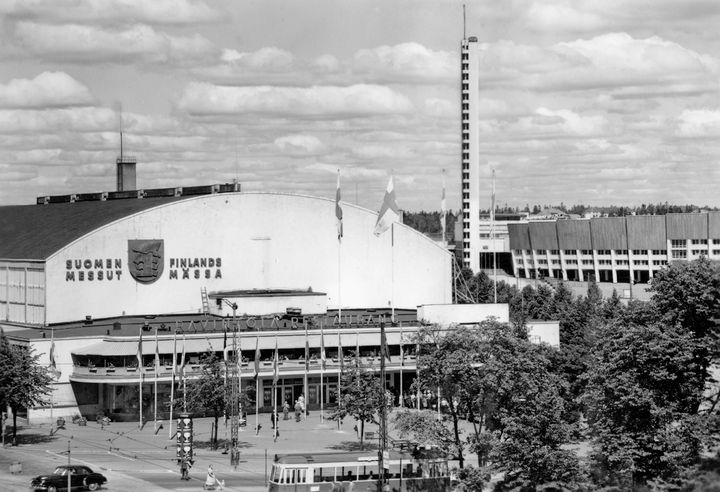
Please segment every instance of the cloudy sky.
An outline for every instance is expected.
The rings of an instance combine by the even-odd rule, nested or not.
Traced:
[[[439,210],[443,169],[447,170],[447,201],[453,210],[459,207],[459,47],[462,36],[462,2],[446,0],[0,0],[0,204],[32,203],[37,195],[113,190],[121,109],[127,154],[138,157],[138,186],[142,188],[221,183],[237,179],[245,190],[286,191],[333,197],[337,168],[341,170],[344,199],[377,211],[390,173],[394,173],[399,206],[409,210]],[[716,0],[467,0],[467,34],[477,36],[481,44],[480,133],[484,179],[496,168],[498,202],[521,206],[537,203],[636,204],[660,201],[720,205],[720,2]],[[489,198],[489,182],[482,185]]]

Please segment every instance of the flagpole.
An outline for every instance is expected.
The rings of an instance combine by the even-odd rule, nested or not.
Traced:
[[[142,357],[142,325],[139,330],[139,338],[138,357],[139,383],[139,428],[142,428],[143,422],[143,385],[144,369]]]
[[[238,377],[238,394],[238,410],[237,408],[238,416],[237,429],[239,433],[243,429],[239,426],[239,422],[243,417],[242,390],[242,338],[238,336],[239,328],[238,323],[234,315],[233,324],[234,322],[233,335],[234,339],[232,343],[237,344],[237,349],[235,353],[236,368]],[[231,436],[232,434],[232,428],[231,430]]]
[[[443,246],[447,246],[446,239],[446,212],[445,189],[445,168],[442,171],[442,184],[443,188],[442,188],[441,211],[441,217],[442,241]]]
[[[176,329],[173,334],[173,348],[172,371],[171,393],[170,398],[169,421],[169,429],[168,431],[169,439],[172,439],[173,419],[174,397],[174,392],[176,376],[177,360]]]
[[[338,382],[336,395],[338,407],[342,412],[341,387],[341,377],[344,364],[344,355],[342,350],[341,331],[338,327],[338,360],[339,364],[338,369]],[[341,419],[338,419],[338,432],[340,429],[340,425]]]
[[[307,321],[304,321],[305,337],[305,360],[304,383],[304,388],[305,402],[303,410],[303,414],[304,420],[307,420],[307,408],[309,404],[308,382],[309,362],[309,347],[308,334]]]
[[[495,171],[493,168],[492,173],[492,183],[491,218],[491,239],[493,250],[492,249],[493,257],[493,281],[494,303],[497,303],[497,275],[496,256],[495,233]]]
[[[277,440],[279,433],[279,424],[277,416],[277,383],[280,377],[279,372],[279,357],[277,347],[277,336],[275,336],[275,354],[273,357],[273,385],[272,404],[272,408],[273,422],[275,423],[273,431],[273,441],[277,442]]]
[[[157,430],[157,414],[158,392],[158,375],[160,366],[159,363],[158,333],[157,327],[155,329],[155,359],[154,366],[155,364],[154,391],[154,430]]]
[[[400,324],[400,354],[401,358],[400,379],[400,404],[401,408],[404,408],[404,401],[403,382],[404,360],[403,336],[402,326]]]
[[[259,340],[256,335],[256,346],[255,357],[254,366],[255,364],[256,393],[255,397],[256,403],[256,427],[255,425],[256,432],[256,436],[259,432],[259,396],[260,398],[259,389],[260,388],[259,381],[259,363],[260,365],[259,356]]]
[[[419,340],[416,345],[415,364],[416,362],[416,408],[419,412],[420,408],[420,399],[421,395],[420,384],[420,379],[419,375],[420,375],[419,369],[420,355],[420,345]]]
[[[322,318],[320,322],[321,340],[321,356],[320,379],[320,409],[321,423],[324,423],[324,377],[325,355],[324,340],[323,323],[324,325]]]
[[[181,361],[181,379],[183,390],[183,412],[187,412],[186,387],[186,380],[185,369],[186,359],[185,361],[186,355],[186,340],[185,333],[183,333],[183,351]]]
[[[342,317],[341,274],[341,248],[343,232],[343,225],[342,220],[343,216],[342,209],[340,205],[341,194],[340,187],[340,171],[338,168],[336,195],[336,207],[335,211],[337,220],[338,244],[338,296],[337,294],[338,302],[338,321],[340,326],[342,323]]]
[[[391,323],[395,323],[395,316],[394,279],[394,221],[391,224]]]
[[[54,415],[54,387],[50,394],[50,417],[51,425],[50,434],[52,435],[54,432],[54,422],[55,424]],[[54,327],[51,328],[50,363],[55,375],[57,374],[54,358]],[[0,430],[4,433],[4,428]]]

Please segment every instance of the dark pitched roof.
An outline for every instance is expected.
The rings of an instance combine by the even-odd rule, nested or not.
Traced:
[[[89,201],[43,205],[0,206],[0,259],[31,260],[44,260],[69,243],[102,226],[127,216],[164,204],[190,197],[174,197]]]

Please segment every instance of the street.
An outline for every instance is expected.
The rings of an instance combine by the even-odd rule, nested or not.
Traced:
[[[357,448],[357,439],[351,425],[347,424],[338,432],[336,422],[321,423],[317,411],[305,421],[280,420],[280,436],[277,442],[273,442],[268,415],[260,415],[261,430],[258,436],[251,430],[255,423],[254,415],[249,418],[251,427],[239,432],[241,459],[237,470],[232,470],[229,463],[229,454],[223,454],[222,444],[226,430],[221,420],[218,436],[222,447],[214,452],[208,447],[212,418],[196,419],[194,424],[195,462],[190,474],[191,481],[180,481],[180,471],[175,459],[175,439],[169,439],[167,424],[155,435],[153,423],[149,423],[141,430],[136,423],[112,423],[104,428],[95,422],[89,422],[84,426],[68,423],[51,436],[49,424],[25,427],[18,430],[18,447],[6,446],[0,453],[0,491],[27,491],[32,477],[52,471],[55,466],[68,463],[68,448],[72,464],[84,464],[107,477],[108,481],[104,489],[109,491],[200,490],[204,482],[208,465],[212,464],[219,480],[225,480],[225,491],[266,491],[265,478],[270,471],[275,454],[305,451],[318,452]],[[10,475],[10,465],[18,462],[22,464],[22,474]]]

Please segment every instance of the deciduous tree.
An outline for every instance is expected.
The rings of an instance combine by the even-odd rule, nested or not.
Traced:
[[[710,366],[720,358],[720,267],[703,257],[693,261],[670,265],[665,269],[658,272],[651,284],[650,290],[653,294],[651,300],[654,309],[665,323],[679,326],[691,334],[696,341],[692,362],[697,374],[695,380],[699,386],[698,390],[703,391],[710,378]],[[693,410],[697,411],[700,403]]]
[[[43,367],[38,363],[39,355],[34,353],[34,349],[16,345],[10,344],[4,333],[0,333],[0,405],[4,408],[9,405],[13,415],[13,443],[16,443],[17,429],[17,414],[20,409],[41,405],[47,405],[50,401],[51,384],[54,378],[47,367]]]
[[[674,328],[660,325],[644,326],[612,323],[602,330],[594,354],[594,363],[588,375],[588,385],[585,397],[593,438],[595,467],[600,483],[630,488],[654,479],[671,480],[678,477],[683,468],[697,464],[704,437],[701,423],[690,410],[695,407],[702,394],[698,389],[698,373],[693,361],[697,343],[690,334]]]
[[[332,420],[339,421],[350,415],[360,422],[360,440],[361,448],[364,448],[364,429],[366,423],[379,424],[378,413],[383,403],[389,411],[393,399],[389,401],[379,376],[369,368],[364,368],[357,365],[346,365],[341,374],[339,388],[339,399],[337,407],[333,409],[328,418]]]
[[[216,449],[218,441],[218,426],[219,418],[228,410],[229,398],[229,391],[224,379],[225,371],[225,366],[222,360],[212,351],[208,351],[201,357],[202,374],[196,379],[188,380],[186,384],[186,399],[189,411],[194,412],[209,411],[214,418],[214,426],[211,438],[211,446]]]

